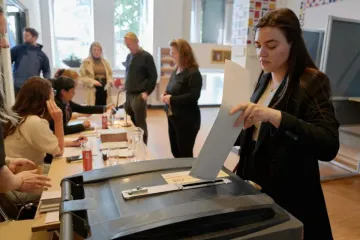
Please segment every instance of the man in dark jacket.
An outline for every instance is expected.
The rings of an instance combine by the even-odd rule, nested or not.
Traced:
[[[157,79],[157,73],[154,60],[151,54],[144,50],[139,45],[139,41],[137,37],[134,33],[130,32],[125,35],[124,41],[130,52],[126,59],[125,65],[126,69],[126,80],[125,84],[126,94],[126,100],[125,107],[126,113],[130,115],[131,119],[135,126],[140,127],[144,132],[144,142],[147,143],[148,135],[146,120],[146,116],[147,106],[146,102],[149,96],[155,88]]]
[[[27,79],[34,76],[40,76],[41,71],[44,78],[50,78],[50,69],[49,60],[45,53],[42,50],[42,45],[36,43],[39,35],[35,29],[31,28],[25,28],[23,35],[24,39],[24,44],[17,45],[11,49],[11,62],[15,64],[13,64],[13,72],[14,82],[15,96],[19,92],[20,88]]]

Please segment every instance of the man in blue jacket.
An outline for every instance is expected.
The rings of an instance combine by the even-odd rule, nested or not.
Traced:
[[[40,76],[41,71],[44,78],[50,78],[50,69],[49,60],[45,53],[42,50],[42,45],[38,44],[37,45],[38,33],[35,29],[31,28],[25,28],[23,33],[24,43],[16,46],[11,49],[11,60],[13,64],[13,72],[15,93],[16,96],[25,81],[31,77],[36,76]]]

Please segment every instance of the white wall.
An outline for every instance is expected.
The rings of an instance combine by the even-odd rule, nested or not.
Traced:
[[[309,29],[322,29],[326,27],[327,21],[329,15],[346,18],[353,19],[360,19],[360,15],[359,11],[360,7],[360,0],[343,0],[345,1],[337,2],[317,7],[310,8],[306,9],[305,16],[304,28]]]
[[[183,9],[185,0],[178,0],[174,1],[164,0],[154,0],[154,28],[153,39],[154,49],[153,47],[154,55],[153,53],[156,64],[158,64],[158,51],[159,47],[167,47],[170,41],[174,39],[179,38],[183,36]]]
[[[212,56],[211,57],[212,51],[212,49],[217,50],[232,50],[231,46],[215,44],[203,43],[205,44],[197,43],[191,43],[191,46],[201,69],[218,69],[222,70],[224,68],[224,64],[215,64],[211,62]]]
[[[299,17],[300,13],[301,0],[287,0],[286,5],[286,7],[290,9]]]
[[[40,0],[19,0],[28,10],[28,21],[29,19],[28,27],[30,27],[34,28],[38,31],[40,35],[38,41],[39,43],[43,43],[42,32],[41,28],[40,5]],[[43,1],[45,0],[41,0]]]

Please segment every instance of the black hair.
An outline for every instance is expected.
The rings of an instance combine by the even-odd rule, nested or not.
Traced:
[[[307,84],[301,76],[309,69],[313,69],[318,75],[322,75],[314,63],[309,54],[302,36],[302,31],[300,23],[298,18],[295,13],[291,10],[287,8],[281,8],[269,12],[262,17],[259,21],[255,27],[255,31],[261,28],[266,27],[273,27],[278,28],[282,31],[286,38],[287,42],[291,44],[290,52],[287,65],[288,65],[288,76],[285,83],[284,87],[280,94],[280,97],[276,103],[272,107],[276,106],[279,102],[283,100],[287,101],[290,96],[295,89],[299,86],[306,87]],[[264,73],[263,70],[260,75],[259,80]]]
[[[66,77],[60,77],[53,80],[52,83],[54,90],[56,90],[56,97],[59,98],[60,98],[62,89],[63,90],[68,91],[73,88],[75,88],[75,84],[76,85],[74,80],[70,78]]]
[[[34,28],[30,28],[28,27],[24,29],[24,31],[29,33],[34,37],[38,38],[39,34]]]

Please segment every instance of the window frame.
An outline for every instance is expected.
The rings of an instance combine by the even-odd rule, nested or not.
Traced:
[[[102,15],[98,12],[103,10],[98,10],[95,5],[103,4],[103,0],[88,0],[92,2],[91,3],[91,14],[92,22],[90,23],[92,26],[92,37],[94,41],[100,41],[101,44],[106,44],[106,48],[104,52],[113,53],[108,55],[106,59],[107,59],[112,67],[115,75],[124,75],[125,70],[116,66],[116,44],[115,31],[108,36],[113,38],[113,44],[106,43],[102,43],[102,41],[99,37],[102,31],[101,26],[104,25],[112,25],[113,30],[115,26],[115,8],[112,6],[115,6],[115,1],[113,0],[110,6],[106,6],[106,14],[110,14],[110,10],[111,8],[113,19],[111,23],[108,18],[100,24],[95,24],[95,20],[97,20]],[[52,47],[51,45],[51,52],[53,63],[53,68],[56,69],[61,68],[57,64],[58,61],[62,61],[59,59],[58,42],[60,40],[66,40],[79,41],[84,40],[77,37],[56,37],[54,28],[55,24],[55,0],[49,0],[50,23]],[[145,26],[150,24],[149,7],[149,0],[140,0],[143,7],[141,11],[141,16],[140,25],[144,24]],[[88,56],[78,56],[82,58],[86,58]],[[126,55],[124,59],[125,62]]]

